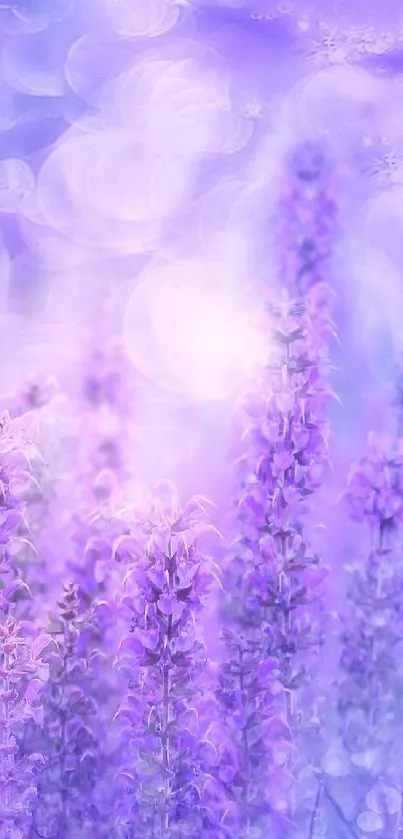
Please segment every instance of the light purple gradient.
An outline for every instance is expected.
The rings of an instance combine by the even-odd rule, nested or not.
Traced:
[[[380,53],[372,26],[376,23],[386,51],[398,43],[400,28],[395,6],[307,2],[277,4],[264,0],[208,2],[93,0],[30,3],[26,0],[0,9],[2,52],[0,99],[0,218],[3,222],[0,280],[2,308],[7,297],[17,331],[15,340],[7,342],[7,363],[0,366],[2,379],[20,386],[25,375],[46,372],[71,379],[71,370],[80,358],[80,343],[92,329],[97,300],[107,286],[112,292],[114,326],[123,336],[132,361],[153,385],[182,402],[184,414],[191,409],[194,433],[200,444],[200,469],[208,471],[205,457],[213,436],[223,452],[230,413],[227,397],[243,390],[253,365],[254,342],[260,342],[256,315],[261,297],[259,284],[275,283],[273,220],[286,150],[305,137],[325,139],[336,166],[343,232],[336,271],[341,348],[335,359],[343,374],[337,384],[351,421],[341,412],[335,414],[337,441],[345,456],[372,419],[382,424],[384,379],[401,344],[399,276],[403,257],[400,242],[400,151],[403,139],[399,117],[403,89],[399,78],[372,71],[367,61]],[[325,54],[319,43],[327,28],[344,48]],[[19,348],[21,328],[36,349],[30,354]],[[158,408],[161,425],[171,427],[170,408]],[[202,399],[209,401],[209,433],[205,429]],[[366,30],[365,47],[357,58],[356,39]],[[42,357],[36,336],[39,330],[47,335]],[[161,434],[161,452],[170,444]],[[185,371],[196,365],[197,377]],[[70,338],[60,342],[60,330]],[[205,280],[213,272],[218,281]]]

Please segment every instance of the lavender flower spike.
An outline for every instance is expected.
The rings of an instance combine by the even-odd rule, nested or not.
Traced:
[[[41,722],[41,709],[38,699],[49,673],[40,656],[50,640],[47,635],[38,635],[16,619],[16,609],[15,596],[23,586],[12,560],[14,549],[20,538],[20,532],[24,519],[24,506],[15,491],[18,480],[26,481],[31,473],[26,469],[30,456],[37,454],[30,435],[30,417],[12,421],[8,414],[4,414],[0,423],[0,505],[1,513],[0,536],[0,772],[0,839],[25,839],[30,814],[36,794],[36,770],[43,757],[39,754],[28,755],[19,747],[28,721]]]
[[[242,440],[246,452],[238,461],[243,489],[237,511],[238,535],[226,577],[225,614],[228,626],[223,635],[227,648],[227,661],[223,664],[220,696],[227,724],[238,752],[238,766],[232,783],[239,810],[238,836],[242,839],[252,836],[287,835],[292,826],[291,818],[295,810],[293,787],[297,766],[293,758],[304,728],[310,721],[309,710],[304,714],[303,689],[313,681],[309,668],[313,655],[322,645],[321,606],[321,588],[327,573],[318,556],[309,548],[304,520],[310,509],[311,497],[320,489],[327,464],[327,425],[325,421],[325,406],[331,397],[322,375],[322,358],[312,340],[309,301],[291,299],[285,294],[275,303],[268,305],[268,329],[271,336],[270,355],[255,395],[247,402],[250,422]]]
[[[384,839],[398,834],[403,802],[403,751],[400,734],[402,727],[401,689],[403,674],[401,659],[403,624],[402,620],[403,572],[401,560],[403,524],[403,440],[395,443],[371,433],[368,440],[367,452],[352,472],[346,497],[350,515],[364,529],[359,541],[360,551],[346,566],[350,579],[347,595],[348,607],[343,622],[338,699],[340,734],[349,762],[349,790],[354,782],[355,812],[351,814],[362,832],[374,832]]]
[[[0,625],[0,833],[0,839],[25,839],[29,815],[36,797],[36,779],[38,763],[43,761],[43,756],[39,753],[27,755],[20,752],[19,743],[21,736],[28,721],[32,720],[38,723],[41,719],[41,709],[38,703],[38,696],[47,677],[47,670],[40,657],[43,650],[48,644],[50,639],[46,636],[40,636],[35,639],[24,637],[19,624],[13,617],[7,617]]]
[[[116,714],[116,720],[121,726],[121,752],[124,759],[120,775],[128,794],[122,808],[121,824],[124,837],[138,835],[145,839],[198,839],[202,836],[222,837],[226,833],[221,818],[223,810],[223,790],[215,771],[219,764],[219,750],[212,735],[215,712],[215,704],[209,682],[209,673],[206,650],[201,637],[200,620],[210,588],[217,573],[211,560],[201,549],[201,540],[211,529],[207,522],[203,500],[194,498],[181,511],[174,494],[167,503],[153,497],[146,516],[130,536],[119,540],[117,551],[131,551],[120,599],[120,608],[127,627],[119,647],[118,666],[127,679],[128,691]]]
[[[96,719],[97,708],[91,696],[92,682],[92,654],[87,657],[80,652],[79,645],[81,624],[85,620],[79,616],[79,602],[77,586],[74,582],[67,582],[64,586],[62,595],[58,603],[58,616],[51,628],[54,645],[50,659],[50,679],[43,699],[44,711],[43,727],[38,741],[46,756],[38,785],[38,795],[30,827],[29,839],[41,839],[44,835],[56,839],[86,839],[103,835],[96,803],[96,784],[100,773]],[[31,751],[36,747],[35,731],[31,731]]]
[[[328,279],[328,269],[334,243],[336,228],[336,204],[330,192],[330,168],[325,151],[319,143],[306,141],[293,150],[287,162],[287,177],[284,186],[279,208],[280,228],[278,236],[280,273],[280,283],[294,296],[304,296],[318,283],[322,283]]]

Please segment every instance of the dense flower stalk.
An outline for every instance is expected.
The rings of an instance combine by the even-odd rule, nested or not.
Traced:
[[[346,497],[351,517],[363,527],[359,550],[346,569],[349,573],[348,608],[344,618],[341,638],[342,648],[338,694],[341,746],[344,757],[344,771],[339,774],[347,776],[349,790],[354,789],[354,797],[348,794],[343,806],[349,818],[365,833],[376,831],[381,837],[397,836],[401,826],[403,776],[402,771],[403,752],[399,734],[403,721],[400,698],[403,670],[401,666],[403,573],[402,559],[403,491],[403,446],[401,441],[394,445],[388,440],[370,433],[367,452],[352,472]]]
[[[41,654],[50,639],[37,633],[16,619],[16,600],[22,591],[29,594],[27,587],[20,578],[11,558],[22,541],[22,526],[24,522],[24,506],[16,491],[17,482],[26,481],[31,474],[27,469],[28,456],[36,453],[29,439],[29,421],[12,421],[7,413],[2,416],[0,426],[0,664],[0,839],[25,839],[27,823],[36,793],[36,769],[43,756],[39,754],[26,755],[19,746],[28,722],[40,723],[41,710],[38,698],[47,675],[47,669],[41,659]]]
[[[76,513],[66,524],[69,531],[70,554],[68,564],[71,574],[78,584],[80,599],[83,609],[88,608],[95,599],[105,593],[106,578],[110,569],[109,559],[113,540],[113,528],[110,501],[118,486],[121,493],[130,474],[130,422],[132,414],[130,387],[131,378],[127,360],[120,344],[109,336],[104,345],[93,348],[85,359],[79,398],[80,402],[81,420],[76,451],[76,463],[72,471],[73,485],[70,490],[74,494]]]
[[[88,458],[88,466],[95,476],[103,469],[108,469],[119,475],[121,480],[127,477],[130,458],[125,443],[129,433],[129,424],[133,408],[130,387],[133,375],[120,341],[108,335],[107,340],[100,345],[92,348],[84,362],[84,370],[82,376],[81,398],[84,411],[83,455]]]
[[[38,763],[44,759],[40,753],[26,755],[19,748],[19,742],[28,722],[32,721],[36,724],[41,721],[41,709],[37,699],[47,672],[41,661],[40,656],[49,639],[44,636],[33,638],[25,634],[23,626],[11,616],[4,618],[4,613],[0,625],[0,833],[1,839],[25,839],[29,816],[35,800]]]
[[[225,835],[224,825],[220,823],[222,791],[215,772],[219,764],[219,750],[213,737],[215,705],[209,683],[207,655],[201,636],[200,618],[215,575],[213,562],[201,551],[200,540],[211,529],[207,523],[203,500],[194,498],[181,511],[174,496],[167,504],[156,495],[131,536],[118,540],[117,551],[127,550],[131,553],[124,580],[120,607],[127,629],[119,647],[118,667],[127,678],[129,690],[116,714],[116,720],[122,724],[122,753],[125,759],[121,772],[128,794],[121,821],[123,836],[132,837],[140,835],[146,839],[198,838],[203,835],[219,837]]]
[[[278,245],[279,249],[279,280],[283,288],[287,289],[292,295],[303,296],[317,284],[329,279],[329,265],[335,240],[336,224],[336,203],[331,193],[330,184],[330,167],[324,149],[316,143],[304,142],[292,151],[287,162],[287,177],[284,185],[278,213],[279,223]]]
[[[39,739],[45,758],[38,784],[38,794],[29,834],[30,839],[40,839],[45,836],[49,839],[81,839],[102,835],[100,813],[96,803],[96,789],[101,768],[99,758],[97,720],[98,709],[91,696],[95,665],[93,652],[80,649],[80,637],[83,621],[79,616],[79,605],[77,587],[74,582],[67,582],[64,587],[58,606],[58,615],[51,627],[51,635],[55,642],[49,659],[50,677],[43,701],[44,711],[44,724]],[[35,745],[34,731],[31,747]]]
[[[320,489],[327,460],[327,426],[324,420],[324,408],[331,395],[324,384],[322,354],[316,353],[312,338],[309,300],[292,300],[286,294],[277,303],[268,305],[268,326],[271,337],[270,355],[257,394],[248,402],[249,426],[243,439],[248,452],[240,460],[244,490],[238,508],[238,520],[241,530],[225,582],[228,589],[226,616],[232,626],[231,633],[224,632],[224,640],[229,643],[228,662],[223,667],[221,698],[239,757],[238,773],[234,780],[240,814],[239,837],[264,836],[268,830],[285,832],[291,826],[293,771],[295,740],[311,722],[309,716],[301,720],[301,710],[296,699],[301,688],[311,683],[310,654],[319,650],[322,643],[321,587],[327,573],[318,556],[310,550],[305,533],[304,516],[310,510],[310,497]]]
[[[94,829],[100,839],[103,830],[112,839],[111,800],[113,796],[113,774],[115,770],[113,747],[109,733],[117,699],[116,673],[112,665],[115,645],[109,625],[98,619],[97,600],[112,596],[113,588],[111,577],[116,570],[115,564],[111,558],[114,539],[123,532],[121,524],[115,520],[110,499],[125,472],[124,454],[128,419],[130,414],[126,386],[128,381],[120,353],[110,338],[104,347],[87,354],[81,379],[82,388],[75,406],[77,425],[70,429],[69,450],[70,458],[74,450],[74,460],[65,463],[65,481],[58,486],[53,508],[54,517],[50,527],[50,558],[53,562],[49,602],[55,604],[56,583],[68,574],[74,582],[77,599],[75,616],[68,633],[78,636],[71,656],[79,683],[76,687],[85,692],[86,707],[96,709],[96,726],[88,724],[95,738],[93,758],[88,752],[81,766],[83,793],[74,792],[77,803],[70,802],[69,809],[77,805],[76,817],[68,819],[68,828],[60,827],[60,837],[74,835],[84,837]],[[52,665],[52,691],[49,695],[47,719],[49,726],[57,723],[62,678],[61,663],[55,655]],[[50,807],[50,768],[41,786],[42,802],[37,814],[36,831],[40,834]],[[96,790],[101,791],[89,815],[86,801],[91,799],[89,786],[84,783],[85,770],[94,789],[97,772]],[[58,544],[57,534],[65,546],[61,563],[55,554]],[[62,640],[69,626],[65,621],[59,634]],[[78,813],[82,803],[82,823],[79,827]],[[86,711],[83,704],[82,718],[85,724]],[[85,672],[85,656],[90,668]],[[74,770],[79,784],[79,768]],[[54,785],[61,784],[61,775]]]
[[[30,545],[25,544],[16,558],[21,573],[31,592],[31,596],[25,603],[24,617],[33,621],[44,620],[49,594],[52,589],[56,571],[52,547],[54,542],[56,512],[55,507],[59,483],[63,481],[64,464],[65,420],[66,399],[61,391],[56,380],[50,378],[42,383],[33,378],[20,390],[12,404],[13,415],[22,423],[35,412],[40,456],[32,466],[29,482],[25,482],[24,497],[29,527]]]

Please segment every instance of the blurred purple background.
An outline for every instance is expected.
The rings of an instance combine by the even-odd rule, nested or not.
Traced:
[[[403,17],[396,2],[274,2],[264,0],[70,0],[18,0],[0,5],[1,69],[0,100],[0,299],[4,348],[0,365],[0,384],[5,394],[22,386],[26,378],[57,374],[64,386],[74,390],[85,348],[101,323],[121,336],[142,384],[136,412],[138,451],[136,470],[141,481],[174,476],[185,492],[204,491],[216,498],[227,489],[233,408],[259,361],[260,284],[274,285],[276,274],[276,206],[281,193],[286,151],[306,138],[326,142],[340,224],[329,279],[337,293],[335,316],[341,346],[335,346],[333,386],[343,401],[333,411],[333,452],[336,485],[343,485],[350,460],[364,447],[367,428],[387,429],[395,363],[402,348],[402,326],[403,124],[399,116],[403,103]]]

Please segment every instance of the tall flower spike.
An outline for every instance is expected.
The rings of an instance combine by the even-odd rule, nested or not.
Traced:
[[[316,143],[307,141],[294,149],[287,162],[287,180],[285,184],[279,208],[280,228],[278,237],[280,270],[279,279],[282,286],[290,291],[292,295],[303,296],[317,283],[322,283],[327,277],[336,228],[336,205],[329,188],[329,163],[323,148]]]
[[[80,635],[84,618],[80,619],[78,614],[79,606],[77,587],[74,582],[68,582],[64,586],[62,595],[58,603],[58,616],[52,627],[52,636],[56,643],[50,659],[50,677],[43,701],[44,711],[44,722],[39,742],[45,755],[45,760],[38,785],[38,794],[29,833],[29,839],[40,839],[45,836],[55,839],[89,839],[95,835],[102,836],[102,823],[96,800],[96,789],[101,767],[98,758],[99,733],[97,729],[97,708],[91,696],[93,672],[93,655],[80,651]],[[32,732],[31,749],[36,747],[35,732]]]
[[[111,511],[109,502],[118,485],[122,492],[131,473],[132,396],[131,391],[132,379],[128,361],[118,341],[110,337],[105,323],[99,339],[105,342],[88,349],[88,356],[85,360],[82,381],[82,390],[79,396],[82,420],[77,441],[77,460],[73,472],[73,491],[76,497],[76,514],[67,524],[71,555],[68,560],[68,566],[79,587],[80,599],[86,608],[97,596],[102,596],[110,566],[106,560],[110,559],[111,537]]]
[[[346,567],[350,577],[347,610],[344,616],[341,639],[342,649],[338,690],[338,706],[341,738],[346,761],[345,781],[340,780],[338,793],[348,802],[340,801],[347,815],[363,833],[374,832],[383,839],[397,835],[400,825],[403,800],[403,751],[400,734],[403,718],[400,699],[403,671],[401,662],[402,642],[402,627],[403,565],[401,557],[403,540],[403,440],[395,444],[371,433],[366,454],[352,472],[346,497],[351,517],[363,528],[359,552]],[[354,799],[348,794],[353,787]]]
[[[225,580],[227,596],[225,612],[229,628],[222,634],[228,650],[227,661],[223,666],[220,696],[227,723],[237,750],[239,763],[233,782],[239,810],[238,839],[271,835],[288,835],[292,827],[291,817],[295,811],[292,789],[297,764],[292,758],[297,744],[310,724],[315,711],[309,713],[297,699],[301,689],[310,685],[312,656],[322,645],[321,588],[327,573],[318,556],[308,548],[304,515],[310,510],[311,496],[320,489],[327,464],[327,426],[324,420],[325,406],[331,395],[327,390],[322,375],[323,358],[312,345],[309,301],[291,299],[286,293],[275,303],[268,305],[268,332],[271,337],[270,354],[256,393],[246,404],[250,422],[243,440],[247,452],[238,462],[243,489],[237,515],[240,532]],[[300,831],[306,830],[307,811],[298,815]]]
[[[59,418],[64,415],[65,401],[54,380],[45,381],[43,388],[33,380],[32,385],[21,394],[20,411],[24,406],[24,393],[26,405],[35,406],[38,420],[38,440],[41,456],[32,466],[31,480],[24,482],[24,501],[26,505],[30,539],[29,544],[25,541],[15,560],[31,593],[31,598],[25,601],[24,618],[36,621],[42,617],[41,612],[45,611],[53,586],[55,575],[55,565],[52,550],[54,532],[49,532],[56,517],[53,505],[56,495],[58,481],[63,481],[63,429]],[[14,404],[14,411],[19,415]],[[20,419],[25,419],[23,414]]]
[[[84,410],[84,419],[81,446],[83,450],[81,456],[88,461],[87,466],[94,473],[94,477],[104,468],[119,474],[120,481],[128,477],[130,460],[128,441],[130,437],[133,402],[133,394],[131,390],[133,383],[133,370],[126,355],[120,339],[111,334],[111,325],[104,315],[96,337],[88,348],[81,376],[81,392],[79,396]]]
[[[12,421],[7,413],[0,420],[0,573],[1,577],[0,594],[0,839],[25,839],[30,812],[36,795],[35,775],[38,764],[42,758],[40,754],[27,755],[21,747],[25,729],[30,720],[37,724],[41,722],[40,693],[47,676],[47,669],[40,656],[50,640],[47,636],[35,636],[35,632],[29,632],[16,618],[15,596],[24,586],[13,564],[12,556],[21,536],[21,529],[24,519],[24,506],[15,491],[16,481],[29,479],[29,456],[35,453],[27,420]]]
[[[209,530],[202,501],[194,498],[182,511],[176,504],[154,499],[142,524],[138,522],[132,536],[118,542],[117,551],[126,550],[126,571],[120,603],[121,615],[128,627],[119,647],[118,667],[127,680],[128,692],[116,714],[116,720],[121,726],[121,753],[125,760],[120,775],[127,792],[122,808],[121,825],[124,836],[140,835],[145,839],[197,839],[202,836],[224,837],[227,831],[221,821],[223,811],[222,790],[216,771],[219,764],[219,744],[214,729],[215,704],[209,681],[207,654],[202,640],[200,623],[207,596],[216,575],[212,561],[201,551],[200,540]]]
[[[39,636],[35,639],[24,635],[20,624],[10,616],[0,621],[0,830],[0,839],[25,839],[30,813],[34,804],[36,793],[36,780],[38,764],[43,761],[43,756],[39,753],[24,754],[18,746],[28,721],[37,723],[41,720],[41,710],[38,699],[47,671],[40,658],[42,651],[48,644],[50,639],[46,636]]]

